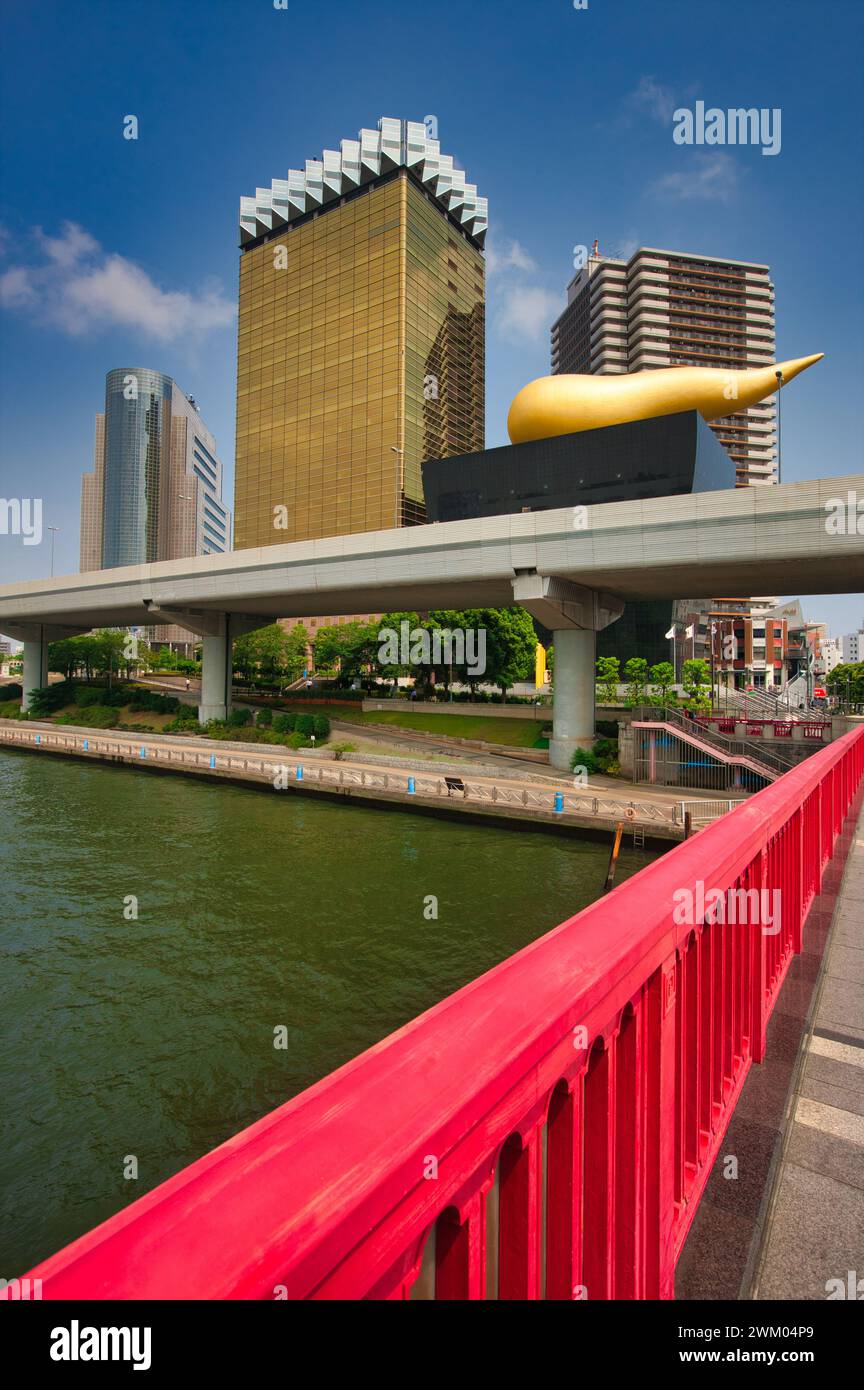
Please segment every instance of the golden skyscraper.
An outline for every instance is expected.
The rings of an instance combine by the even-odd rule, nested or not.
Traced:
[[[425,124],[382,118],[377,131],[363,130],[358,141],[342,140],[341,146],[241,202],[241,230],[235,514],[235,548],[246,548],[424,522],[421,464],[424,460],[478,450],[484,447],[484,343],[486,203],[429,135]]]

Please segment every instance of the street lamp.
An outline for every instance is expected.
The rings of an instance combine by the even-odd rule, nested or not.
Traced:
[[[51,533],[50,573],[52,578],[54,575],[54,553],[55,535],[60,528],[55,526],[49,526],[48,528]]]
[[[778,385],[777,395],[777,483],[780,484],[781,480],[781,468],[782,464],[781,451],[781,412],[780,395],[783,382],[783,375],[782,370],[778,369],[775,373]]]

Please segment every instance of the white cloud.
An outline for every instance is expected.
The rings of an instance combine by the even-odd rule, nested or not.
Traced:
[[[537,270],[537,264],[517,240],[501,241],[501,250],[499,250],[497,241],[490,240],[487,244],[485,254],[487,275],[494,275],[510,269],[515,269],[531,273]]]
[[[0,276],[0,305],[11,308],[15,308],[23,306],[34,301],[38,296],[31,282],[30,274],[24,267],[11,267]]]
[[[656,81],[653,76],[642,76],[634,92],[630,95],[629,102],[632,107],[646,114],[651,118],[661,123],[671,122],[676,103],[672,90]]]
[[[162,290],[139,265],[115,253],[106,253],[86,230],[67,220],[56,238],[36,229],[35,242],[43,257],[41,264],[11,266],[0,278],[0,301],[8,307],[28,310],[39,322],[55,325],[74,336],[118,326],[140,331],[143,335],[166,343],[181,337],[199,337],[205,332],[230,324],[236,311],[233,302],[223,297],[217,287],[205,285],[197,292]]]
[[[548,338],[550,327],[562,310],[561,297],[543,287],[512,285],[502,290],[500,300],[494,311],[493,322],[499,337],[513,343],[535,342]]]
[[[96,254],[100,249],[98,244],[92,236],[76,224],[65,220],[60,237],[53,238],[45,234],[40,227],[35,232],[37,242],[49,260],[62,267],[69,267],[86,257]]]
[[[729,201],[738,191],[738,168],[728,153],[711,154],[694,154],[691,161],[692,167],[687,170],[665,175],[652,186],[651,192],[659,196],[680,200],[706,200]]]

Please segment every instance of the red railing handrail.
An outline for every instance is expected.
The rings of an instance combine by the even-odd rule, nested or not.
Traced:
[[[671,925],[670,908],[675,891],[696,881],[725,890],[815,792],[853,755],[855,783],[864,771],[863,727],[847,734],[572,918],[555,928],[197,1161],[33,1270],[47,1298],[270,1298],[281,1284],[291,1299],[313,1296],[326,1279],[330,1296],[364,1297],[405,1248],[418,1243],[445,1206],[459,1199],[451,1184],[490,1143],[483,1118],[506,1103],[533,1070],[550,1062],[552,1079],[575,1026],[583,1025],[591,1041],[609,1028],[642,983],[667,959],[693,927]],[[423,1163],[428,1154],[437,1158],[440,1181],[423,1181]],[[391,1231],[393,1214],[410,1208],[411,1222]],[[511,1119],[517,1129],[527,1102],[523,1096]]]

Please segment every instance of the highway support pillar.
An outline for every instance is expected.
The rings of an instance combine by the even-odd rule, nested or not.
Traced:
[[[81,634],[87,630],[80,627],[68,627],[55,624],[32,624],[26,623],[4,628],[5,635],[23,643],[22,664],[22,708],[26,710],[30,708],[33,691],[47,686],[49,675],[48,651],[50,643]]]
[[[146,601],[148,621],[178,625],[202,638],[202,671],[201,694],[198,712],[199,723],[204,724],[212,719],[225,720],[230,713],[232,701],[233,643],[235,638],[261,627],[270,625],[275,619],[269,616],[170,608],[155,600]]]
[[[48,685],[48,641],[41,638],[24,641],[22,657],[22,709],[29,709],[33,692]]]
[[[592,749],[595,733],[596,634],[622,615],[623,601],[608,593],[587,588],[556,576],[544,576],[529,570],[518,574],[513,581],[514,599],[553,633],[554,657],[553,697],[553,730],[549,748],[550,765],[560,770],[569,770],[573,753],[577,747]]]

